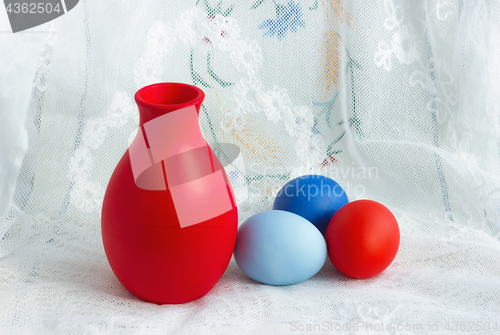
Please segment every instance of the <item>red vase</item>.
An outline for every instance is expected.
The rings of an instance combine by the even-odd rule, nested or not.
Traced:
[[[105,252],[113,272],[125,288],[138,298],[159,304],[175,304],[188,302],[200,298],[212,289],[223,274],[229,263],[235,244],[237,232],[237,208],[230,182],[220,162],[203,137],[198,120],[200,106],[204,98],[204,92],[195,86],[177,83],[159,83],[142,88],[134,95],[140,114],[140,127],[136,137],[119,162],[111,177],[105,194],[102,212],[102,235]]]

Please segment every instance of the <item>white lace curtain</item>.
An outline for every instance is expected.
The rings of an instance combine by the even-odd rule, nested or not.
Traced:
[[[9,34],[7,16],[0,12],[0,240],[0,329],[10,334],[40,333],[57,334],[172,333],[287,333],[309,325],[343,325],[349,323],[408,325],[424,332],[437,322],[441,331],[455,326],[493,327],[500,311],[500,180],[499,176],[500,2],[492,0],[388,0],[373,1],[327,0],[274,0],[106,1],[82,0],[74,9],[53,21],[24,32]],[[158,306],[138,301],[119,284],[106,261],[100,235],[100,211],[104,192],[112,171],[135,134],[139,115],[132,95],[144,85],[167,81],[183,82],[199,86],[207,95],[199,115],[203,133],[209,143],[234,143],[241,149],[241,155],[229,169],[239,208],[240,223],[252,214],[271,208],[275,193],[290,179],[309,172],[329,176],[341,184],[351,200],[366,198],[381,202],[393,211],[401,228],[401,247],[393,264],[382,275],[366,280],[350,280],[338,273],[328,261],[318,275],[300,284],[284,287],[265,286],[249,280],[232,260],[224,277],[208,295],[195,302],[178,306]],[[344,333],[369,331],[361,327]]]

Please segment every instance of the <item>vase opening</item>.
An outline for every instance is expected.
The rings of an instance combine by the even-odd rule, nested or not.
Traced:
[[[194,86],[181,83],[159,83],[157,84],[150,85],[141,89],[136,93],[135,98],[138,104],[159,108],[170,108],[175,107],[178,109],[192,105],[200,104],[204,98],[204,94],[202,90]]]

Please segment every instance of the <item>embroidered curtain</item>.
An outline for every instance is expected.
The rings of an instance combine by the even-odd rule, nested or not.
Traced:
[[[487,0],[293,0],[81,1],[70,12],[50,22],[24,32],[0,34],[0,251],[0,329],[8,334],[41,333],[53,334],[176,333],[286,333],[311,329],[315,331],[368,332],[370,325],[390,334],[387,323],[399,331],[413,332],[452,329],[479,331],[500,327],[498,312],[500,308],[500,180],[499,176],[500,2]],[[203,299],[181,306],[158,306],[138,301],[119,284],[106,261],[100,234],[100,211],[106,186],[114,168],[137,132],[138,112],[132,95],[142,86],[165,81],[190,83],[204,90],[206,97],[200,112],[200,123],[207,142],[236,144],[242,151],[228,171],[238,203],[240,223],[251,215],[271,208],[275,195],[288,180],[310,172],[331,177],[343,186],[350,200],[371,199],[383,203],[395,214],[401,229],[401,247],[392,265],[380,275],[366,280],[351,280],[337,272],[328,261],[318,275],[300,284],[283,287],[261,285],[244,276],[233,260],[219,283]],[[8,27],[7,15],[1,14],[0,28]]]

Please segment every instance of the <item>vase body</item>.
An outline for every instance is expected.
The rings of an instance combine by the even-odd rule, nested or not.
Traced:
[[[237,208],[230,181],[217,157],[203,138],[198,120],[199,110],[205,94],[199,89],[191,85],[176,83],[162,83],[147,86],[138,91],[135,96],[140,115],[140,125],[136,137],[117,165],[111,177],[105,194],[102,211],[101,226],[104,249],[113,272],[125,288],[138,298],[159,304],[175,304],[188,302],[202,297],[216,284],[228,266],[235,244],[237,232]]]

